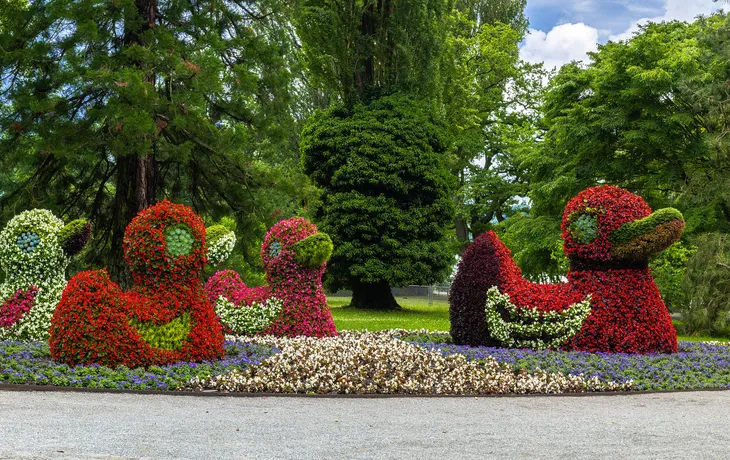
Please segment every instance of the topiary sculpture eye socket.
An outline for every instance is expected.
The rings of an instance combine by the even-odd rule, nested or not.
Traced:
[[[18,236],[16,240],[16,244],[20,251],[26,254],[30,254],[34,252],[40,243],[40,239],[38,234],[34,232],[29,231],[25,231]]]
[[[277,241],[273,241],[269,246],[269,256],[273,258],[277,257],[281,251],[282,247],[281,243]]]
[[[570,232],[574,241],[583,244],[588,244],[594,241],[598,236],[598,224],[596,216],[589,214],[580,214],[570,225]]]
[[[166,231],[166,248],[167,254],[174,258],[189,254],[192,250],[195,240],[189,227],[183,224],[179,224],[168,228]]]

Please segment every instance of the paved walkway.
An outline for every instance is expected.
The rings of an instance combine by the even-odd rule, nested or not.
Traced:
[[[91,393],[21,392],[0,391],[0,458],[216,458],[404,458],[408,459],[445,458],[538,458],[577,459],[581,458],[726,459],[730,457],[730,392],[703,392],[605,396],[442,398],[378,398],[368,399],[277,397],[202,397]]]

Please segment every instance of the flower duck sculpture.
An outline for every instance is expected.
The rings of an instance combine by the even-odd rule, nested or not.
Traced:
[[[49,210],[41,209],[32,209],[19,214],[9,221],[0,234],[0,266],[5,274],[4,280],[0,285],[0,340],[47,340],[52,315],[61,298],[62,292],[67,283],[65,273],[71,257],[82,250],[90,237],[90,226],[87,220],[81,219],[73,221],[66,225]]]
[[[490,231],[479,236],[465,251],[452,287],[450,300],[451,334],[455,343],[471,345],[491,345],[504,344],[520,346],[543,345],[590,352],[669,353],[677,351],[677,336],[669,314],[648,268],[648,259],[679,240],[684,227],[683,217],[677,209],[667,208],[653,212],[643,198],[615,186],[599,186],[584,190],[566,204],[561,226],[564,251],[570,262],[566,283],[540,284],[525,280],[504,244]]]
[[[179,361],[201,361],[221,358],[224,354],[224,335],[213,308],[204,292],[201,277],[204,266],[208,262],[206,232],[202,219],[186,206],[163,201],[137,214],[126,229],[123,243],[125,259],[131,270],[133,285],[129,291],[122,292],[118,285],[111,281],[106,270],[83,271],[71,279],[53,316],[51,326],[50,349],[53,359],[72,365],[96,363],[113,367],[121,365],[132,367],[167,364]],[[220,238],[227,232],[215,231]]]
[[[270,229],[262,245],[261,255],[268,285],[259,287],[247,287],[236,272],[229,270],[219,271],[210,278],[206,285],[206,290],[224,324],[237,334],[255,334],[285,336],[307,336],[322,337],[338,335],[322,286],[322,277],[333,248],[329,236],[319,232],[316,226],[304,218],[292,218],[278,223]]]

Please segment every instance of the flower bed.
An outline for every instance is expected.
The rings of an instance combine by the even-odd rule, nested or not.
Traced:
[[[48,345],[42,342],[6,342],[0,342],[0,384],[28,384],[79,387],[147,390],[174,390],[185,384],[195,377],[202,377],[242,369],[259,363],[278,351],[264,346],[241,343],[226,342],[226,358],[216,361],[205,361],[201,363],[178,363],[169,365],[130,369],[124,366],[114,369],[99,365],[79,366],[73,367],[53,361],[50,356]]]
[[[588,377],[594,377],[602,381],[631,382],[634,390],[673,390],[723,388],[730,388],[730,343],[710,342],[692,342],[680,341],[678,354],[642,354],[567,352],[561,351],[459,346],[444,342],[450,339],[447,333],[431,334],[423,336],[414,336],[412,340],[429,350],[440,351],[444,356],[459,355],[476,362],[493,359],[502,364],[510,365],[516,370],[523,370],[533,372],[538,369],[548,372],[581,374]]]
[[[377,332],[342,331],[338,337],[325,338],[260,336],[240,339],[245,343],[266,345],[280,349],[279,353],[259,365],[208,378],[193,379],[188,388],[194,390],[214,389],[219,391],[324,394],[421,394],[430,395],[455,394],[466,395],[520,393],[565,393],[626,390],[632,386],[597,379],[538,370],[532,372],[516,371],[508,365],[500,365],[496,360],[488,359],[477,362],[455,354],[447,356],[398,339],[408,336],[408,332],[401,330],[386,330]]]
[[[450,334],[387,330],[378,332],[342,331],[338,337],[325,338],[264,336],[232,338],[226,342],[226,356],[223,360],[176,364],[132,369],[122,366],[115,369],[97,365],[70,367],[52,360],[47,346],[41,342],[0,342],[0,383],[143,390],[165,390],[323,394],[443,394],[564,393],[604,391],[730,388],[730,344],[680,342],[679,353],[645,355],[596,353],[458,346],[447,342]]]

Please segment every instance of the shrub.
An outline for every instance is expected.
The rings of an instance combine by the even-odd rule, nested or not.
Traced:
[[[680,309],[682,316],[681,326],[684,332],[690,334],[705,334],[713,336],[730,336],[730,238],[727,234],[713,233],[707,233],[699,236],[696,241],[697,250],[688,260],[686,273],[682,281],[682,288],[687,294],[687,299]]]
[[[671,246],[665,251],[650,261],[650,269],[662,297],[669,310],[677,312],[684,308],[688,300],[688,293],[691,289],[684,289],[682,285],[683,279],[687,270],[688,259],[695,253],[697,247],[685,245],[681,242],[677,242]]]

